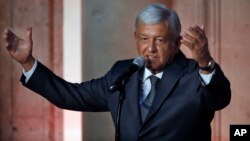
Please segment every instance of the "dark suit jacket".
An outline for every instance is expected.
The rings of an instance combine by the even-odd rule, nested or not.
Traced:
[[[175,57],[172,63],[165,67],[163,76],[159,83],[156,95],[147,117],[144,123],[141,122],[139,105],[140,83],[141,70],[132,75],[125,88],[125,98],[122,109],[120,126],[121,130],[121,141],[135,141],[139,140],[150,141],[211,141],[211,133],[210,122],[212,121],[215,111],[223,108],[229,104],[231,96],[230,84],[217,64],[216,65],[216,71],[209,85],[205,86],[201,85],[201,79],[199,73],[199,68],[196,62],[186,58],[180,51]],[[113,119],[115,122],[118,103],[119,91],[112,94],[108,91],[109,86],[116,80],[118,76],[126,70],[132,62],[132,60],[123,60],[116,63],[107,74],[100,78],[78,84],[71,83],[67,82],[56,75],[40,63],[26,85],[24,82],[24,75],[21,79],[23,85],[38,93],[60,108],[81,111],[110,111]]]

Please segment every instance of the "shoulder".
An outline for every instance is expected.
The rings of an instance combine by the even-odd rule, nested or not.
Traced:
[[[132,63],[133,61],[133,59],[128,59],[124,60],[120,60],[116,61],[109,71],[108,71],[104,77],[105,77],[109,85],[110,85],[123,73],[127,70]]]
[[[133,61],[133,59],[128,59],[124,60],[119,60],[116,62],[115,63],[112,68],[111,67],[112,72],[121,73],[127,70],[132,63]]]

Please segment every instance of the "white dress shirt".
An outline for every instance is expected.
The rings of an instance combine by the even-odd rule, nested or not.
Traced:
[[[25,82],[26,84],[34,72],[37,66],[37,60],[35,60],[35,62],[31,69],[29,71],[25,72],[24,68],[23,71],[23,73],[25,77]]]

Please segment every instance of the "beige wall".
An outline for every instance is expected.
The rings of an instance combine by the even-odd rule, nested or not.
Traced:
[[[249,15],[250,7],[250,1],[246,0],[239,0],[236,2],[232,0],[229,2],[225,0],[221,0],[221,24],[220,28],[221,34],[221,46],[220,53],[221,51],[220,59],[222,66],[225,70],[225,72],[228,76],[231,81],[232,89],[233,94],[231,104],[228,108],[221,112],[221,129],[222,139],[228,139],[228,124],[250,124],[250,108],[249,104],[250,100],[249,90],[250,86],[250,70],[249,61],[250,47],[249,49],[250,42],[249,38],[250,32],[250,13]]]
[[[0,102],[0,141],[62,141],[62,112],[50,104],[45,100],[39,96],[38,96],[29,90],[23,87],[19,81],[22,70],[21,66],[12,60],[3,46],[3,42],[1,38],[0,45]],[[24,37],[26,28],[32,25],[33,29],[34,49],[34,56],[55,72],[60,75],[62,74],[62,2],[59,0],[13,0],[0,0],[0,32],[2,36],[3,30],[6,26],[16,32],[19,36]]]

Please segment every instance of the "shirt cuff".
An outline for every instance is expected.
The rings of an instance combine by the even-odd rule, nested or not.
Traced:
[[[201,77],[202,81],[201,79],[203,85],[205,86],[209,84],[212,78],[212,77],[215,73],[215,68],[211,73],[207,74],[202,74],[199,70],[199,73]]]
[[[25,77],[25,82],[26,84],[31,77],[35,70],[37,66],[37,60],[35,60],[35,62],[31,69],[29,71],[25,72],[24,68],[23,70],[23,74]]]

